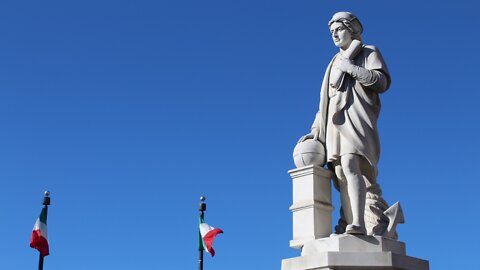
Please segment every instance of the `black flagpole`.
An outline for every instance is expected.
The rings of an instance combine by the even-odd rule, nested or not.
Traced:
[[[45,218],[47,221],[48,207],[50,204],[50,193],[49,191],[45,191],[43,201],[43,203],[45,211]],[[40,252],[39,259],[39,263],[38,268],[39,270],[43,270],[44,258]]]
[[[199,231],[200,242],[199,243],[199,270],[203,270],[203,246],[201,245],[202,241],[201,236]],[[203,221],[204,217],[204,211],[206,211],[205,197],[201,195],[200,200],[199,209],[200,215],[200,217]]]

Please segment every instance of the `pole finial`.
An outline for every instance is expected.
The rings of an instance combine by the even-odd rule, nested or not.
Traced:
[[[50,205],[51,200],[50,197],[50,191],[47,190],[44,192],[43,205],[47,206]]]
[[[200,212],[204,213],[202,212],[206,210],[206,205],[205,201],[206,197],[205,196],[201,196],[200,198],[199,211],[202,211]]]

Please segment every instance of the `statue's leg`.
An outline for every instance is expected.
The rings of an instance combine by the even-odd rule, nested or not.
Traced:
[[[388,219],[383,212],[389,207],[385,201],[382,197],[382,192],[379,184],[378,186],[374,168],[371,165],[363,156],[360,162],[362,174],[366,185],[366,192],[365,213],[364,218],[366,230],[368,235],[382,235],[388,225]]]
[[[350,201],[348,193],[347,182],[346,178],[343,172],[340,160],[335,161],[333,165],[335,174],[337,179],[337,186],[340,193],[341,206],[340,213],[340,218],[338,224],[335,228],[335,232],[338,234],[344,233],[346,229],[346,225],[351,224],[352,222],[352,213],[350,205]]]
[[[341,164],[343,172],[347,181],[347,186],[348,196],[350,201],[350,205],[352,217],[352,221],[347,227],[346,232],[353,234],[366,234],[364,218],[366,194],[366,185],[362,174],[361,167],[361,161],[362,157],[358,155],[352,154],[346,154],[341,157]]]
[[[340,208],[340,218],[338,219],[338,223],[335,227],[335,234],[341,234],[345,233],[345,230],[348,224],[352,222],[352,212],[350,208],[350,199],[348,198],[347,181],[344,174],[343,175],[342,165],[340,162],[340,158],[328,164],[328,168],[336,174],[333,180],[335,188],[340,192],[340,201],[342,205]]]

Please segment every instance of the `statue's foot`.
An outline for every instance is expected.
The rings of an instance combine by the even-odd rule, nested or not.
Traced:
[[[358,235],[364,235],[366,234],[365,229],[360,226],[351,224],[346,226],[346,232],[347,234]]]
[[[345,233],[345,226],[336,225],[335,228],[335,234],[341,234]]]

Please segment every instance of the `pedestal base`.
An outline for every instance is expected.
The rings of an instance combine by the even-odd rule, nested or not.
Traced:
[[[375,236],[364,236],[338,235],[316,240],[304,244],[302,251],[302,256],[288,259],[282,260],[282,270],[384,270],[429,270],[429,265],[428,261],[412,257],[406,255],[405,244],[396,240]]]
[[[331,185],[330,180],[332,176],[331,172],[319,166],[312,165],[288,171],[292,178],[293,190],[293,203],[290,209],[292,212],[293,238],[290,242],[290,247],[294,248],[301,249],[305,243],[309,242],[316,239],[327,237],[332,233],[332,214],[333,208],[331,202]]]

